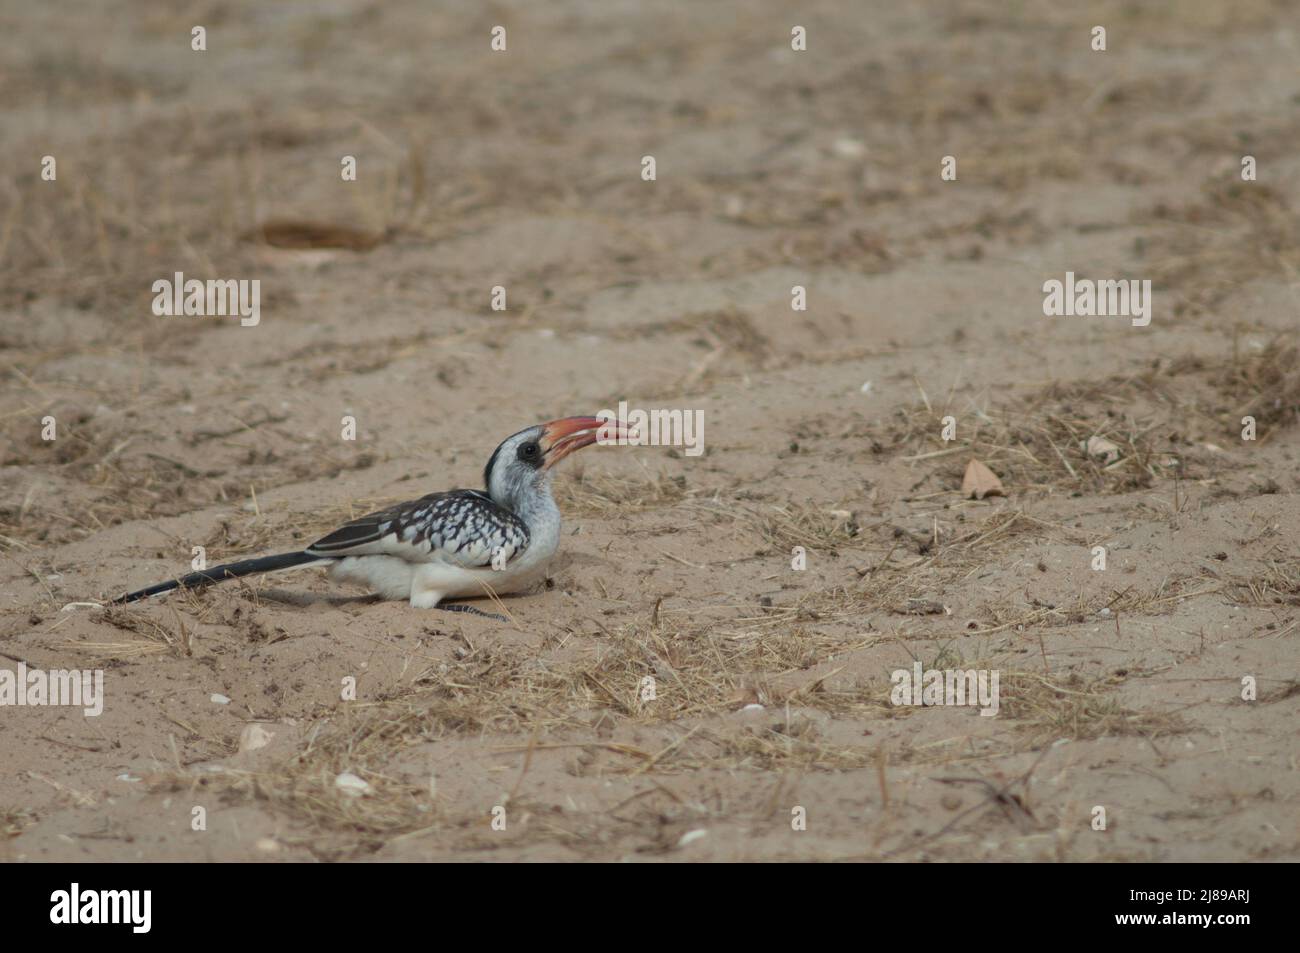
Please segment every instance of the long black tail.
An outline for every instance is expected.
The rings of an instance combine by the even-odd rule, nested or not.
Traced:
[[[331,562],[301,551],[240,561],[214,567],[142,589],[113,599],[111,604],[123,604],[184,587],[193,589],[207,586],[228,579],[291,568],[316,562]]]

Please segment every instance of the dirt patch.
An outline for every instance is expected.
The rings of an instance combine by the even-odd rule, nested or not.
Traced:
[[[1104,4],[1087,12],[966,0],[942,14],[883,3],[850,16],[834,2],[801,11],[810,49],[791,51],[788,15],[769,2],[704,4],[687,21],[664,11],[581,2],[506,10],[474,19],[409,1],[332,12],[235,2],[212,17],[206,54],[188,50],[190,21],[121,1],[66,16],[47,4],[11,20],[0,82],[7,103],[0,204],[0,669],[102,670],[105,709],[0,706],[0,858],[54,860],[1300,860],[1295,749],[1300,623],[1300,353],[1295,334],[1299,94],[1283,2]],[[436,490],[475,485],[496,442],[530,423],[619,405],[702,409],[705,450],[595,447],[567,462],[555,485],[566,534],[545,583],[497,605],[507,623],[362,599],[307,569],[115,609],[97,602],[185,571],[199,546],[209,562],[298,549],[351,517]],[[153,315],[151,283],[175,274],[261,280],[261,321]],[[1043,282],[1065,275],[1153,281],[1153,320],[1043,316]],[[998,709],[900,702],[900,672],[999,674]],[[961,479],[972,457],[996,473],[1004,494],[968,500]],[[495,17],[508,26],[509,52],[488,50]],[[1107,25],[1110,49],[1089,49],[1093,23]]]

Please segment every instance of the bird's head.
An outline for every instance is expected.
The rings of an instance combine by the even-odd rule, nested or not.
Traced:
[[[551,468],[562,459],[574,452],[597,442],[598,437],[628,436],[628,430],[615,421],[582,416],[565,418],[527,428],[509,437],[496,448],[485,468],[484,481],[488,494],[494,501],[515,511],[522,509],[539,493],[546,494],[549,487]]]

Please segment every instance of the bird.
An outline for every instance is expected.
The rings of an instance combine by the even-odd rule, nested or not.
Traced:
[[[303,550],[228,563],[162,582],[118,597],[111,604],[125,604],[181,588],[196,589],[234,578],[310,566],[327,566],[334,582],[361,582],[381,599],[408,599],[411,608],[456,611],[503,619],[463,603],[443,604],[443,600],[519,591],[540,579],[560,544],[561,514],[551,491],[552,467],[578,449],[632,435],[624,424],[608,417],[575,416],[535,425],[510,435],[497,446],[484,468],[484,489],[454,489],[430,494],[351,520]]]

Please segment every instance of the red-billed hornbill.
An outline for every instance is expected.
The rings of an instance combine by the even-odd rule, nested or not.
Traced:
[[[621,424],[595,417],[569,417],[534,426],[510,436],[498,446],[484,468],[485,491],[460,489],[430,494],[353,520],[301,551],[235,562],[196,572],[118,597],[113,603],[126,603],[182,587],[198,588],[227,579],[311,565],[328,565],[333,580],[364,583],[383,599],[408,599],[412,607],[483,613],[467,605],[439,605],[443,599],[516,591],[538,580],[558,547],[562,517],[552,495],[550,469],[568,454],[602,440],[629,433]]]

